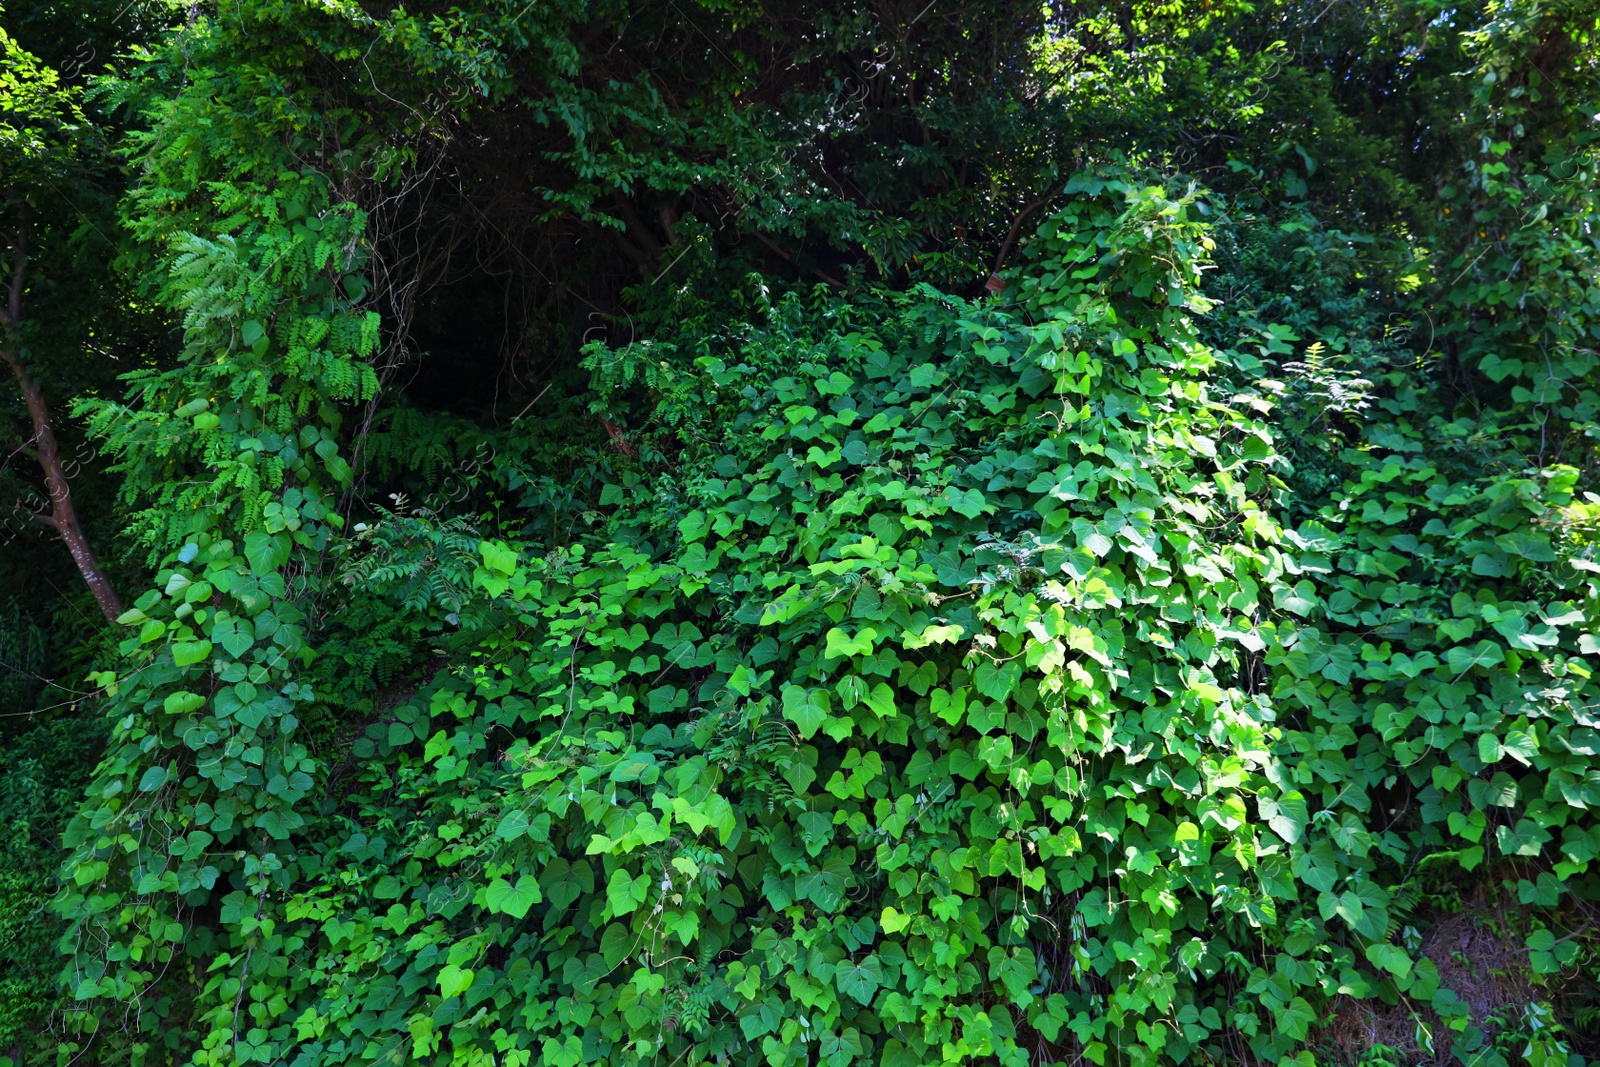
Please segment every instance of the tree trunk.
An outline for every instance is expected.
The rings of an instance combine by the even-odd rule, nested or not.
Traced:
[[[45,476],[51,504],[51,513],[32,516],[35,520],[54,528],[66,544],[82,576],[107,620],[114,622],[124,609],[114,588],[99,564],[82,531],[62,464],[50,414],[40,387],[22,364],[19,353],[13,349],[0,348],[0,359],[10,366],[25,399],[34,429],[33,443]],[[23,276],[26,259],[26,229],[18,235],[7,309],[0,311],[0,326],[13,333],[20,320]]]

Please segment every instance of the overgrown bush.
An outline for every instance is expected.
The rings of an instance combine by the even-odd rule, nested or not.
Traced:
[[[292,823],[260,808],[249,834],[229,791],[275,788],[245,747],[234,787],[203,738],[271,721],[231,675],[253,643],[177,655],[230,686],[215,703],[175,696],[153,710],[170,753],[77,830],[79,939],[134,901],[88,863],[115,840],[93,822],[155,829],[137,893],[175,895],[151,962],[191,969],[190,1004],[170,1003],[215,1058],[298,1062],[505,1055],[511,1062],[863,1062],[1275,1060],[1297,1057],[1342,998],[1412,1007],[1431,1047],[1494,1063],[1497,1020],[1476,1016],[1422,949],[1421,886],[1448,869],[1514,879],[1534,976],[1570,965],[1584,941],[1562,934],[1593,854],[1586,650],[1591,564],[1571,470],[1453,482],[1432,453],[1451,454],[1449,434],[1425,430],[1414,377],[1397,370],[1372,386],[1396,418],[1347,460],[1358,473],[1317,517],[1286,528],[1275,517],[1287,490],[1268,421],[1283,384],[1267,376],[1277,332],[1258,353],[1203,344],[1196,322],[1214,309],[1197,284],[1211,240],[1186,198],[1111,175],[1082,174],[1027,247],[1009,302],[971,304],[928,288],[844,302],[820,292],[705,340],[691,363],[671,341],[594,352],[599,405],[669,463],[620,465],[582,533],[560,544],[520,541],[514,525],[479,541],[425,513],[378,517],[348,571],[446,665],[414,693],[397,693],[347,750],[332,749],[320,800],[300,784]],[[247,601],[276,579],[268,541],[246,540],[247,577],[223,541],[198,535],[138,610],[157,619],[209,587]],[[140,988],[134,957],[96,978],[86,955],[80,997]],[[1528,1033],[1526,1057],[1560,1063],[1567,1047],[1547,1020]],[[114,752],[145,731],[134,715],[119,726]],[[223,791],[187,813],[208,777]]]
[[[196,8],[85,98],[127,117],[124,261],[138,297],[182,328],[71,405],[110,462],[131,606],[103,636],[75,634],[30,603],[5,646],[71,695],[8,745],[0,921],[15,968],[0,1004],[10,1056],[121,1064],[811,1064],[1519,1063],[1579,1067],[1600,1046],[1595,652],[1598,255],[1595,10],[1579,0],[1477,6],[1166,4],[1105,8],[947,3],[895,17],[823,5],[647,4],[375,6],[248,0]],[[65,983],[41,985],[45,938],[65,954]]]

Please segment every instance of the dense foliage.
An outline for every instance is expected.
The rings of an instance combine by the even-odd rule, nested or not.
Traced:
[[[877,4],[483,0],[402,8],[345,0],[113,6],[11,1],[0,14],[0,233],[5,233],[8,535],[1,617],[0,1052],[13,1063],[881,1064],[1582,1064],[1600,1053],[1600,682],[1600,491],[1594,484],[1600,420],[1600,8],[1583,0],[1481,3]]]

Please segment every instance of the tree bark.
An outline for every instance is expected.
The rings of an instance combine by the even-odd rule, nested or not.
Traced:
[[[51,513],[35,515],[36,520],[55,529],[65,543],[86,583],[107,620],[114,622],[124,609],[115,589],[101,567],[82,531],[62,463],[50,413],[41,388],[28,372],[14,348],[0,347],[0,357],[11,369],[24,396],[34,429],[33,443],[46,480],[51,506]],[[26,228],[18,233],[7,306],[0,314],[0,327],[13,334],[20,321],[24,270],[26,262]],[[15,342],[13,337],[2,339]]]

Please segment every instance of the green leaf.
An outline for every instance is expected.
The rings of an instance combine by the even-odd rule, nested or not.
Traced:
[[[560,912],[594,891],[595,883],[593,870],[589,862],[582,860],[570,863],[565,859],[558,857],[549,862],[540,874],[540,882],[553,912]]]
[[[831,705],[827,692],[821,689],[808,689],[802,686],[790,685],[783,690],[783,716],[796,724],[802,737],[809,738],[815,734],[831,713]]]
[[[835,983],[841,994],[848,996],[863,1005],[869,1005],[884,979],[884,970],[876,955],[870,954],[859,961],[844,960],[837,965],[834,974]]]
[[[612,923],[606,927],[599,946],[601,954],[608,968],[615,968],[628,957],[641,942],[640,938],[621,923]]]
[[[946,489],[944,498],[951,509],[968,518],[978,518],[988,507],[983,495],[974,489],[961,490],[951,487]]]
[[[1406,952],[1395,945],[1381,943],[1368,946],[1365,951],[1368,960],[1377,966],[1401,978],[1408,976],[1412,969],[1412,961]]]
[[[1288,791],[1274,803],[1263,800],[1261,806],[1268,824],[1275,833],[1290,844],[1298,843],[1310,821],[1308,806],[1304,796],[1298,791]]]
[[[479,542],[479,552],[487,570],[510,577],[515,572],[517,560],[516,552],[504,543],[488,540]]]
[[[650,880],[647,874],[633,876],[625,869],[619,868],[613,872],[607,887],[607,901],[613,915],[621,916],[630,913],[644,903],[648,892]]]
[[[287,840],[292,832],[304,824],[304,820],[293,812],[280,810],[268,810],[258,815],[255,821],[256,825],[263,829],[275,840]]]
[[[796,820],[801,832],[801,837],[808,852],[814,856],[819,854],[833,838],[833,821],[831,815],[816,811],[801,812]]]
[[[228,616],[219,619],[211,635],[214,642],[221,645],[228,654],[235,659],[241,658],[254,644],[253,626],[248,620]]]
[[[187,666],[202,662],[210,656],[212,649],[212,642],[205,640],[199,641],[176,642],[171,646],[175,665],[180,667]]]
[[[845,890],[852,880],[852,869],[849,861],[841,855],[835,854],[827,859],[821,867],[800,876],[796,881],[796,890],[801,898],[810,900],[825,913],[833,913],[843,904]]]
[[[532,875],[525,874],[520,876],[514,886],[504,878],[495,878],[485,890],[485,903],[490,911],[507,914],[517,919],[525,917],[532,905],[542,900],[539,884]]]
[[[245,535],[244,554],[253,575],[260,577],[275,571],[287,563],[291,548],[289,536],[285,532],[269,533],[260,529]]]
[[[1474,667],[1493,667],[1503,662],[1504,654],[1500,646],[1492,642],[1485,640],[1470,648],[1457,646],[1447,650],[1445,659],[1448,666],[1457,673],[1462,673]]]
[[[897,713],[896,703],[893,689],[887,683],[879,683],[873,686],[866,699],[867,704],[879,718],[886,719],[894,717]]]
[[[703,540],[709,530],[709,525],[705,511],[696,509],[679,521],[678,528],[680,534],[685,542],[694,542]]]
[[[1276,605],[1283,610],[1305,617],[1311,615],[1319,603],[1315,588],[1310,581],[1302,581],[1293,586],[1277,586],[1273,591]]]
[[[1531,856],[1540,856],[1543,845],[1550,840],[1551,835],[1547,830],[1531,819],[1521,818],[1512,826],[1502,825],[1496,828],[1496,840],[1502,852],[1507,855]]]
[[[553,1037],[544,1039],[541,1051],[545,1067],[578,1067],[583,1061],[583,1048],[581,1039],[575,1035],[569,1035],[559,1040]]]
[[[1296,1042],[1303,1040],[1316,1020],[1316,1014],[1308,1002],[1303,998],[1298,996],[1272,1016],[1277,1031]]]
[[[1549,535],[1517,531],[1496,537],[1496,544],[1507,552],[1535,562],[1544,563],[1556,562],[1558,557],[1551,545]]]
[[[512,809],[503,816],[496,829],[496,834],[501,840],[511,841],[523,836],[528,832],[530,824],[529,814],[523,809]]]
[[[986,659],[979,663],[974,673],[975,683],[980,693],[993,700],[999,701],[1007,699],[1015,689],[1021,678],[1021,666],[1015,661],[999,664]]]
[[[1506,752],[1526,766],[1530,766],[1539,754],[1538,743],[1533,734],[1526,730],[1514,729],[1507,732],[1503,745]]]
[[[453,964],[447,964],[438,972],[438,981],[442,997],[447,998],[463,995],[472,985],[474,974],[472,970]]]
[[[177,691],[168,695],[163,702],[163,709],[168,715],[177,716],[186,715],[199,709],[205,705],[205,698],[201,695],[185,691]]]
[[[1003,984],[1013,1003],[1023,1004],[1027,1002],[1029,989],[1039,978],[1037,959],[1030,949],[1023,948],[1004,955],[992,969],[992,976]]]
[[[1336,915],[1345,921],[1348,926],[1354,928],[1361,922],[1365,912],[1365,906],[1360,896],[1355,891],[1346,891],[1336,895],[1330,892],[1323,893],[1320,899],[1325,919]]]
[[[864,627],[853,637],[848,636],[842,629],[835,627],[827,631],[825,656],[835,658],[870,655],[873,650],[873,642],[877,635],[876,631],[871,627]]]
[[[1570,964],[1577,956],[1580,945],[1570,936],[1559,940],[1549,929],[1538,929],[1531,932],[1528,937],[1529,962],[1533,971],[1539,974],[1553,974]]]

